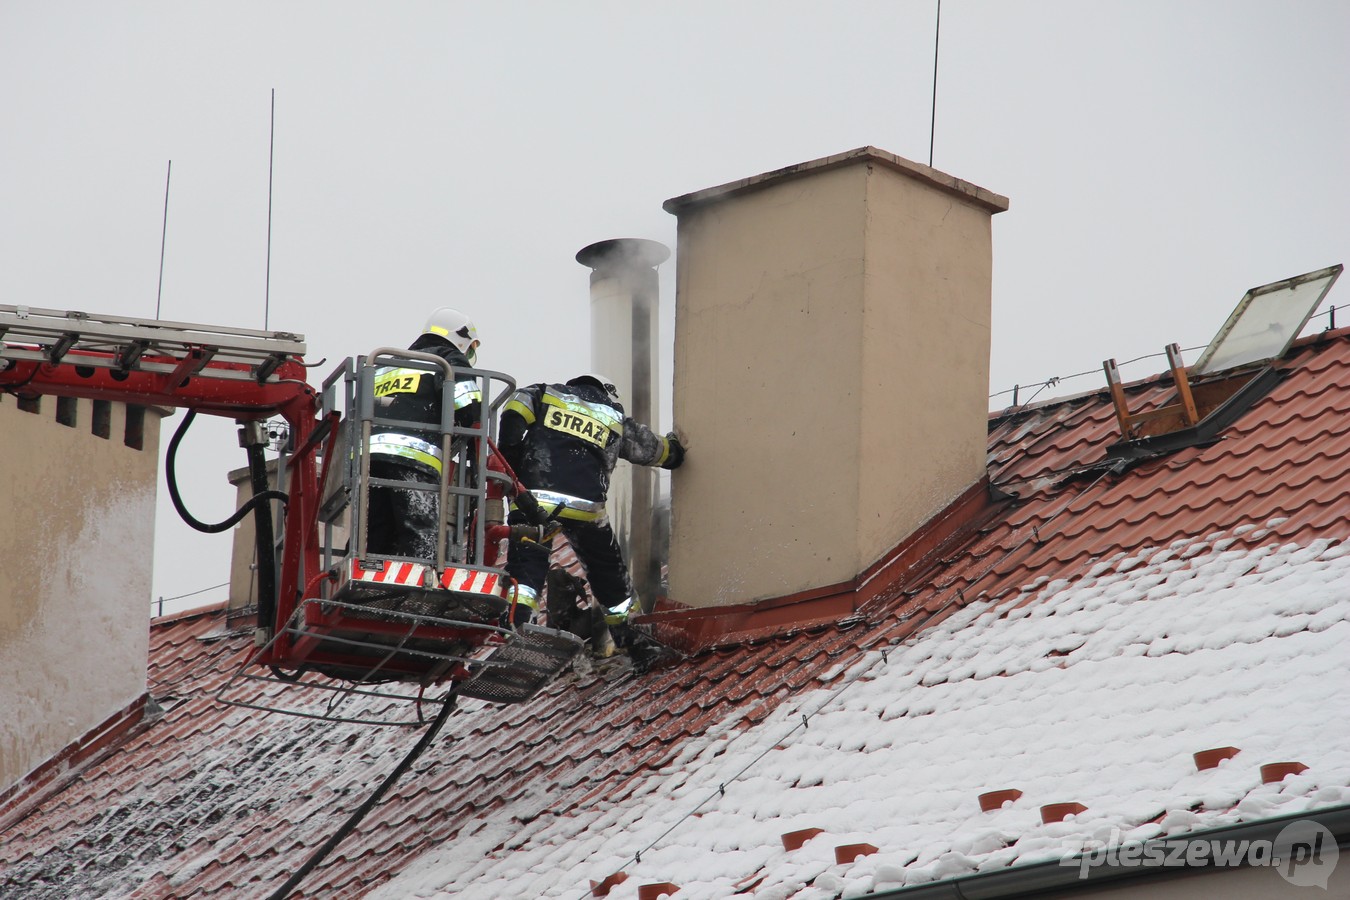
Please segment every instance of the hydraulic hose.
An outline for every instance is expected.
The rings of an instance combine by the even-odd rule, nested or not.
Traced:
[[[285,503],[289,497],[283,492],[271,490],[256,493],[230,517],[220,523],[210,524],[200,522],[188,512],[179,493],[176,476],[176,456],[179,444],[196,415],[196,410],[189,410],[175,432],[167,448],[165,465],[166,481],[172,503],[183,521],[196,530],[207,533],[218,533],[233,527],[256,507],[271,500],[278,500]]]
[[[277,583],[276,547],[271,509],[263,503],[253,504],[253,500],[268,493],[269,482],[264,454],[264,443],[250,443],[246,447],[253,497],[246,506],[254,509],[255,540],[257,621],[269,629],[273,627],[276,610]]]

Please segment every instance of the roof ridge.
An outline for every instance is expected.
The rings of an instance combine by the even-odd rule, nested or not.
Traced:
[[[177,624],[196,618],[226,612],[229,603],[228,599],[159,616],[152,616],[150,622],[151,628],[166,626]]]

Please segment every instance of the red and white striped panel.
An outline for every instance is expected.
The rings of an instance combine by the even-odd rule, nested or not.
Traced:
[[[447,567],[441,579],[441,587],[448,590],[462,592],[501,595],[502,591],[501,577],[497,574],[471,569]]]
[[[421,586],[428,567],[415,563],[384,561],[381,569],[376,570],[367,568],[355,560],[351,560],[350,580],[393,584]]]

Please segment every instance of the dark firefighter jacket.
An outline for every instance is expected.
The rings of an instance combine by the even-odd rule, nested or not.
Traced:
[[[371,453],[440,472],[440,431],[442,374],[424,369],[386,366],[377,370],[374,383],[377,417],[423,423],[432,427],[424,431],[395,426],[376,426],[372,428]],[[463,427],[476,424],[480,414],[482,397],[479,380],[470,375],[458,375],[454,384],[455,422]],[[438,355],[456,368],[470,368],[469,361],[458,348],[435,335],[422,335],[410,345],[409,350]]]
[[[582,501],[564,503],[575,514],[563,513],[565,518],[586,518],[585,509],[599,509],[606,499],[611,474],[619,458],[644,466],[661,466],[672,458],[669,440],[625,415],[621,404],[614,402],[603,389],[592,385],[534,384],[516,391],[505,405],[500,422],[498,445],[522,482],[543,501],[551,499],[543,491]]]

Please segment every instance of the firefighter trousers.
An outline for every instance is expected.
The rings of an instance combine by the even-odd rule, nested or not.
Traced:
[[[564,519],[558,520],[562,533],[572,547],[586,575],[592,594],[601,605],[610,610],[620,606],[633,595],[633,586],[617,540],[607,518],[603,517],[597,521],[585,522]],[[552,550],[553,538],[540,542],[513,539],[510,543],[506,571],[513,578],[540,595],[545,584]]]
[[[412,558],[434,563],[436,556],[436,541],[439,525],[439,492],[371,485],[369,495],[367,551],[377,554]],[[439,485],[439,480],[434,474],[389,458],[384,454],[372,454],[370,460],[370,477],[428,485]]]

